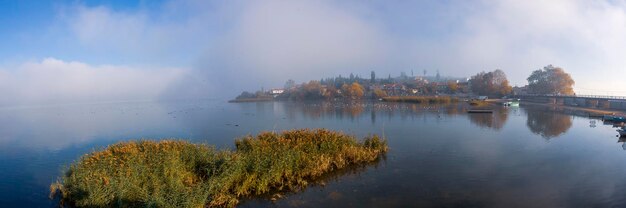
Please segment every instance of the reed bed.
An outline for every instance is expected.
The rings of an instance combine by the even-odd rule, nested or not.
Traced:
[[[388,96],[390,97],[385,97],[384,96],[383,101],[396,102],[403,102],[422,103],[447,103],[458,102],[458,98],[454,97],[446,96]]]
[[[121,142],[83,156],[69,166],[64,175],[58,182],[51,184],[51,198],[59,198],[62,205],[85,207],[205,207],[234,207],[242,197],[256,196],[276,191],[287,191],[298,190],[305,187],[311,182],[325,174],[355,164],[362,164],[375,161],[388,150],[386,141],[375,135],[366,137],[361,141],[350,135],[324,129],[311,130],[307,129],[299,129],[279,133],[265,132],[255,136],[246,136],[235,141],[236,150],[218,150],[208,145],[191,143],[183,140],[143,141]]]

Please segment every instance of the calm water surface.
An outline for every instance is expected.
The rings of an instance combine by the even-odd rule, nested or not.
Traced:
[[[398,206],[491,207],[626,207],[626,147],[612,126],[558,109],[540,107],[498,108],[495,114],[466,114],[460,106],[427,106],[411,104],[379,103],[300,103],[278,102],[233,104],[220,101],[185,101],[164,103],[140,102],[38,107],[22,107],[0,108],[0,205],[8,207],[52,207],[56,203],[48,199],[48,187],[61,173],[64,167],[82,155],[118,141],[145,138],[159,139],[170,138],[182,138],[232,149],[234,138],[267,130],[283,130],[295,128],[326,128],[339,130],[362,137],[371,134],[384,134],[388,139],[390,150],[384,159],[376,163],[328,176],[322,185],[312,186],[274,202],[266,198],[245,200],[241,207],[290,206],[321,207],[331,206],[376,207]]]

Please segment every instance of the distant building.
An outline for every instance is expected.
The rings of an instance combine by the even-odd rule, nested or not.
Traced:
[[[437,82],[436,84],[436,88],[438,93],[444,93],[449,91],[448,87],[448,83],[444,82]]]
[[[419,86],[423,85],[427,85],[429,82],[428,80],[423,77],[417,76],[415,78],[415,83]]]
[[[457,80],[457,88],[458,86],[457,92],[466,93],[470,92],[470,88],[469,79],[464,79],[466,80]]]
[[[372,91],[379,89],[379,90],[384,88],[383,87],[383,86],[376,84],[371,85],[369,86],[369,90]]]
[[[388,95],[402,95],[406,94],[406,86],[402,84],[399,84],[396,83],[392,84],[386,84],[382,86],[382,90],[384,90],[387,94]]]
[[[285,90],[283,89],[271,89],[269,92],[269,94],[275,97],[285,92]]]

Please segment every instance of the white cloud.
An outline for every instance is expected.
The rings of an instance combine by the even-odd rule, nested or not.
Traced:
[[[68,62],[52,58],[47,58],[39,62],[28,62],[9,70],[0,70],[0,94],[4,94],[3,104],[37,104],[79,102],[109,101],[130,100],[157,99],[166,88],[185,75],[186,70],[180,69],[143,69],[124,66],[93,66],[78,62]]]
[[[486,69],[497,67],[505,69],[514,82],[520,84],[525,84],[525,79],[531,70],[538,69],[544,65],[551,64],[564,67],[576,79],[579,93],[608,93],[601,91],[626,87],[620,79],[613,75],[623,72],[626,61],[626,31],[626,14],[624,5],[616,5],[606,1],[580,1],[559,0],[553,1],[485,1],[479,10],[468,17],[465,23],[464,35],[456,40],[459,44],[457,57],[461,58],[461,63],[467,63],[471,66],[478,67],[482,66]],[[600,90],[584,90],[586,89],[602,89]]]
[[[615,74],[623,73],[626,60],[626,5],[620,2],[571,0],[539,1],[522,1],[508,0],[465,3],[400,3],[396,6],[380,5],[374,3],[319,1],[234,1],[217,3],[204,1],[181,0],[169,2],[157,10],[115,11],[105,7],[79,7],[70,11],[67,20],[73,33],[85,47],[110,54],[158,62],[167,59],[183,59],[183,65],[194,66],[191,78],[204,80],[231,93],[263,86],[267,87],[280,86],[288,78],[303,81],[353,72],[365,75],[372,69],[382,75],[426,69],[431,72],[437,69],[448,75],[469,76],[483,70],[504,69],[514,85],[526,84],[525,78],[533,71],[549,64],[564,67],[577,82],[576,89],[581,93],[609,94],[611,90],[626,88],[626,84]]]
[[[280,85],[288,78],[294,78],[303,81],[312,78],[332,76],[382,64],[388,53],[388,45],[382,30],[353,14],[342,10],[329,2],[291,1],[274,1],[216,4],[208,2],[182,1],[171,1],[158,10],[164,15],[156,15],[148,11],[142,10],[127,12],[114,11],[105,7],[89,7],[79,6],[69,11],[65,18],[74,34],[83,45],[97,51],[107,51],[111,54],[146,57],[157,57],[185,56],[192,60],[190,64],[196,63],[196,75],[204,76],[214,84],[226,87],[257,87],[263,85]]]
[[[225,67],[235,69],[243,69],[239,72],[254,74],[254,76],[276,81],[273,77],[280,77],[279,81],[284,81],[286,77],[290,77],[303,79],[315,77],[315,79],[364,69],[382,64],[389,53],[389,43],[381,29],[351,13],[339,9],[325,2],[305,1],[264,1],[251,3],[244,9],[237,25],[222,41],[214,50],[226,52],[219,58],[225,57]]]

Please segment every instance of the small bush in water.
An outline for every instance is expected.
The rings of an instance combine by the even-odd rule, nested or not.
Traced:
[[[180,140],[122,142],[84,156],[70,166],[60,181],[51,185],[51,197],[59,197],[62,204],[91,207],[132,207],[136,206],[171,207],[235,206],[241,197],[259,195],[274,190],[293,190],[306,186],[308,182],[317,178],[324,174],[350,165],[371,162],[387,151],[386,141],[374,135],[359,143],[355,137],[341,133],[322,129],[314,130],[303,129],[274,133],[266,132],[255,136],[246,136],[235,141],[236,147],[235,151],[219,151],[207,145],[195,144]]]

